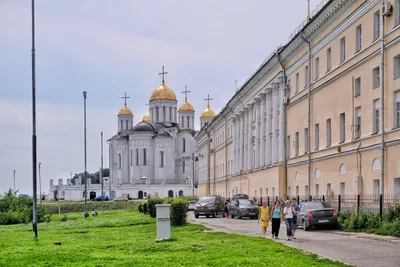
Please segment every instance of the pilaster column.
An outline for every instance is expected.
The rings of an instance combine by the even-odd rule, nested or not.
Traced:
[[[276,164],[278,161],[278,138],[277,134],[278,126],[278,111],[279,91],[279,87],[276,83],[273,85],[272,96],[272,104],[273,108],[272,115],[273,113],[272,124],[272,164]]]
[[[253,147],[251,142],[253,134],[252,125],[252,105],[250,104],[246,107],[248,107],[248,138],[247,142],[248,142],[247,152],[248,170],[252,170],[253,169],[252,158],[252,151]]]
[[[232,151],[232,159],[234,163],[236,162],[236,147],[237,143],[236,138],[236,120],[234,116],[232,119]],[[231,172],[236,173],[236,167],[232,167],[233,171]],[[233,164],[235,165],[237,164]]]
[[[236,138],[237,142],[236,147],[236,161],[235,165],[236,173],[240,173],[239,172],[240,153],[239,148],[240,150],[240,118],[238,113],[236,116],[236,131],[237,133]]]
[[[244,122],[243,124],[244,118],[243,120],[244,115],[243,111],[240,111],[239,118],[240,116],[240,135],[239,152],[239,174],[241,169],[242,171],[243,167],[243,144],[244,140],[243,135],[244,131]]]
[[[267,166],[271,165],[272,159],[271,151],[272,147],[271,145],[272,145],[270,136],[271,130],[272,132],[271,125],[272,125],[271,120],[272,112],[271,114],[272,102],[272,90],[271,88],[267,88],[266,93],[266,162],[265,162]]]
[[[284,143],[285,137],[285,114],[284,95],[284,91],[283,80],[281,77],[279,80],[279,95],[280,105],[279,126],[279,162],[282,163],[285,161],[285,141]]]
[[[265,164],[265,130],[266,126],[265,117],[265,106],[266,98],[264,93],[262,93],[260,97],[261,103],[260,109],[261,117],[261,123],[260,146],[260,166],[264,166]]]
[[[248,135],[249,133],[247,128],[248,124],[247,119],[248,121],[247,111],[248,113],[247,108],[244,108],[243,117],[244,135],[244,142],[243,155],[244,153],[243,160],[244,162],[243,171],[247,171],[248,169],[248,159],[247,155],[248,139]]]
[[[255,119],[256,117],[255,124],[255,168],[259,168],[260,166],[260,123],[260,100],[261,99],[257,98],[255,100]]]

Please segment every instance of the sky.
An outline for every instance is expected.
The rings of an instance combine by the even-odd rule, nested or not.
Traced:
[[[87,91],[87,164],[89,172],[97,172],[100,167],[101,141],[99,133],[103,132],[105,141],[117,132],[117,113],[123,105],[122,97],[126,91],[129,97],[128,106],[134,113],[134,125],[138,122],[147,111],[146,105],[154,89],[160,85],[161,79],[159,75],[163,65],[168,73],[165,83],[176,92],[179,106],[184,100],[182,92],[186,85],[191,92],[187,99],[195,106],[197,119],[206,106],[205,99],[209,93],[212,98],[211,108],[218,112],[236,91],[235,80],[239,87],[249,78],[271,52],[281,44],[285,44],[289,36],[306,17],[308,0],[261,0],[243,1],[237,0],[201,1],[169,0],[120,0],[116,1],[96,0],[35,0],[37,131],[37,150],[38,160],[41,164],[41,192],[49,192],[49,179],[69,178],[71,173],[84,172],[83,127],[83,91]],[[32,194],[32,93],[31,50],[32,46],[31,0],[0,0],[0,171],[0,194],[13,186],[13,170],[16,170],[16,188],[22,193]],[[108,146],[104,140],[104,168],[108,167]],[[321,0],[311,0],[312,10],[319,4]]]

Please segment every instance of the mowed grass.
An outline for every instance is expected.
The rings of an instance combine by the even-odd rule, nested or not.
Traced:
[[[81,212],[67,214],[67,222],[60,221],[63,216],[53,215],[53,221],[39,225],[39,237],[36,241],[32,236],[31,225],[20,225],[0,226],[0,266],[136,266],[253,266],[344,266],[343,264],[319,258],[261,237],[249,237],[223,233],[207,232],[205,226],[189,224],[181,227],[172,227],[172,241],[156,242],[156,224],[154,219],[134,211],[115,211],[84,220]],[[54,245],[53,242],[62,242],[61,246]]]

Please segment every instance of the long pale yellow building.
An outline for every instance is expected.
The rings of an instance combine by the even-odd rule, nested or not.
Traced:
[[[383,6],[380,0],[330,0],[312,14],[290,37],[288,43],[277,48],[233,96],[218,115],[204,123],[196,138],[199,152],[199,196],[218,194],[227,197],[244,192],[252,197],[312,196],[318,198],[322,196],[370,195],[389,194],[400,200],[400,0],[386,0]]]

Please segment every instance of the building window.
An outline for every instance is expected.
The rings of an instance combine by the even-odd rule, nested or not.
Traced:
[[[296,85],[295,92],[298,93],[299,91],[299,73],[296,73]]]
[[[395,98],[394,96],[395,101],[394,106],[394,128],[396,128],[400,127],[400,89],[399,91],[395,92]]]
[[[130,165],[133,166],[133,151],[131,148],[130,153]]]
[[[394,199],[397,203],[398,202],[400,201],[400,178],[394,178]]]
[[[166,108],[167,107],[163,106],[163,120],[165,123],[166,119]]]
[[[299,152],[299,132],[296,132],[295,135],[295,140],[294,144],[295,150],[295,156],[298,156]]]
[[[172,107],[169,107],[169,115],[170,121],[173,121],[172,114]]]
[[[159,107],[157,107],[155,108],[156,114],[156,120],[158,123],[159,119]]]
[[[123,120],[119,121],[121,122],[120,128],[121,132],[123,129]]]
[[[288,197],[290,200],[292,196],[291,192],[291,188],[289,185],[288,190]]]
[[[184,137],[182,140],[182,152],[186,152],[186,141]]]
[[[286,155],[287,153],[287,158],[290,158],[290,144],[291,146],[290,140],[290,136],[291,135],[287,136],[287,150]]]
[[[377,134],[379,131],[379,119],[380,105],[380,101],[381,100],[377,99],[373,101],[373,134]]]
[[[373,182],[373,200],[375,201],[379,201],[380,189],[380,183],[379,179],[374,179]]]
[[[122,170],[121,169],[122,165],[122,159],[121,154],[118,154],[118,169]]]
[[[357,25],[356,32],[356,53],[360,51],[362,46],[362,27],[360,24],[358,27]]]
[[[319,124],[317,124],[319,123],[315,124],[315,144],[314,144],[315,146],[315,150],[318,150],[319,148]]]
[[[160,151],[160,166],[161,168],[164,167],[164,151]]]
[[[394,25],[395,27],[399,25],[400,25],[400,0],[395,0],[394,5]]]
[[[319,57],[315,59],[315,80],[319,79]]]
[[[398,56],[394,57],[393,62],[393,75],[394,79],[400,78],[400,55],[396,55]]]
[[[327,145],[325,146],[330,147],[331,145],[331,119],[327,119],[326,122],[326,131],[327,137],[326,135],[327,140],[326,141]]]
[[[291,96],[291,83],[290,85],[291,81],[289,78],[287,81],[287,86],[286,95],[289,99]]]
[[[345,113],[341,113],[340,116],[340,143],[346,142],[345,141],[345,126],[346,124]]]
[[[355,78],[354,87],[354,96],[356,97],[360,95],[361,93],[361,77],[360,77],[356,79]]]
[[[309,73],[308,75],[309,70],[309,66],[306,66],[305,69],[305,86],[306,88],[309,84]]]
[[[344,37],[340,39],[340,63],[343,63],[346,59],[346,46],[345,37]]]
[[[185,173],[185,161],[183,161],[182,164],[182,173]]]
[[[299,190],[299,186],[296,186],[296,197],[298,197],[300,193]]]
[[[355,111],[355,126],[354,128],[355,138],[360,138],[361,136],[361,107],[357,107]]]
[[[380,34],[380,11],[378,10],[379,11],[375,12],[373,16],[374,16],[373,35],[373,41],[375,41],[379,38]]]
[[[143,152],[143,165],[146,166],[147,164],[147,151],[144,147]]]
[[[344,201],[345,199],[345,183],[343,182],[341,183],[340,184],[340,192],[341,200]]]
[[[319,199],[319,184],[315,184],[315,188],[314,197],[315,199]]]
[[[139,166],[139,149],[136,149],[136,166]]]
[[[181,120],[182,128],[184,128],[184,117],[182,115]]]
[[[309,133],[308,128],[305,128],[304,131],[304,151],[305,155],[309,150],[308,149],[308,135]]]
[[[372,70],[373,85],[373,89],[378,88],[380,85],[380,69],[381,68],[377,67]]]
[[[191,117],[187,116],[187,127],[190,128],[190,118]]]
[[[328,48],[327,51],[327,65],[326,69],[327,67],[327,71],[328,73],[331,69],[331,48]]]
[[[310,198],[309,189],[308,185],[305,185],[305,198],[308,199]]]

